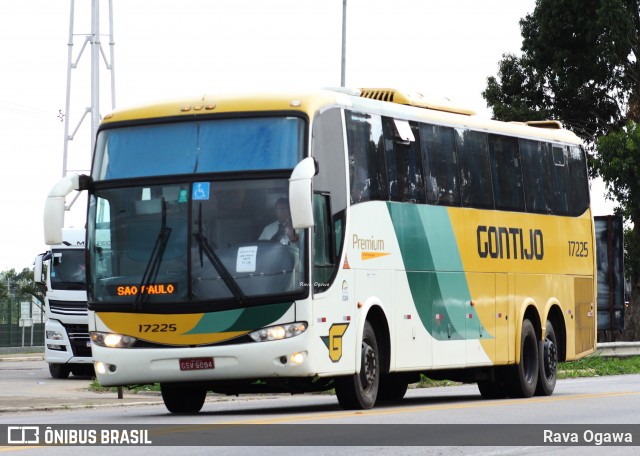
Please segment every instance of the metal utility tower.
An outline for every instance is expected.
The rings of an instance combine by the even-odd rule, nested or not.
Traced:
[[[91,29],[89,33],[74,35],[74,26],[76,11],[75,6],[75,0],[70,0],[70,12],[67,73],[66,102],[64,117],[65,124],[64,131],[63,165],[62,176],[66,176],[68,169],[67,165],[69,148],[70,143],[89,114],[91,121],[91,141],[89,153],[90,158],[94,149],[97,129],[100,121],[100,80],[101,58],[110,76],[111,109],[115,109],[115,83],[114,60],[113,15],[112,0],[108,0],[108,14],[109,34],[105,35],[100,35],[100,0],[85,0],[91,2]],[[77,69],[80,59],[89,45],[91,58],[90,105],[84,111],[70,135],[72,79],[72,70]],[[76,36],[85,37],[80,49],[75,58],[73,47]],[[101,42],[102,36],[109,36],[109,56],[108,59]]]

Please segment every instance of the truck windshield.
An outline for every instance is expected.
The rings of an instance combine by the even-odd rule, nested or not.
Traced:
[[[54,249],[52,252],[52,260],[50,263],[50,273],[51,287],[56,290],[86,290],[85,255],[84,249]]]

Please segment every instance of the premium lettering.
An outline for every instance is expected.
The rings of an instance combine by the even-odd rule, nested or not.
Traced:
[[[362,250],[379,251],[385,250],[385,245],[384,240],[380,239],[374,239],[373,237],[369,239],[361,238],[355,233],[352,238],[352,247]]]
[[[534,260],[542,260],[544,256],[544,247],[542,230],[538,229],[523,230],[522,228],[493,226],[477,226],[477,246],[479,258],[506,259]]]

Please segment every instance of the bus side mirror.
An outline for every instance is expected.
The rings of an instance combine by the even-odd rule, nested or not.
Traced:
[[[42,283],[43,260],[43,254],[41,254],[36,256],[34,264],[34,282],[37,283]]]
[[[293,228],[298,229],[308,228],[314,226],[312,199],[312,179],[317,173],[317,168],[315,159],[311,157],[307,157],[299,163],[294,169],[289,180],[289,200],[292,224]]]
[[[48,245],[56,245],[62,243],[62,229],[64,225],[65,199],[68,194],[75,190],[80,190],[80,175],[76,175],[66,176],[56,183],[50,192],[45,203],[44,214],[44,242]]]

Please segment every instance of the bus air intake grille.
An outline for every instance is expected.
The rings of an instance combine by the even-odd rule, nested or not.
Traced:
[[[393,102],[394,98],[395,90],[373,89],[362,89],[361,96],[362,98],[366,98],[373,99],[381,101]]]

